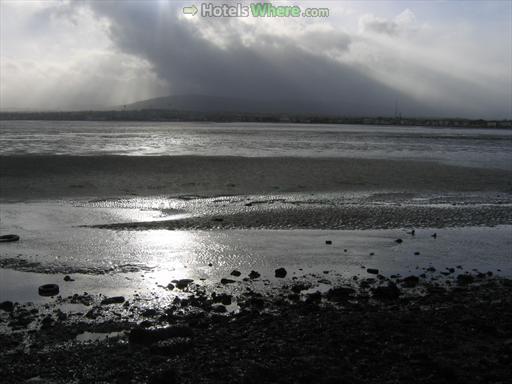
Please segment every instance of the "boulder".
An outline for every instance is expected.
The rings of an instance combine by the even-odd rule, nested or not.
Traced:
[[[284,278],[287,274],[287,272],[285,268],[279,268],[275,270],[275,277],[278,278]]]

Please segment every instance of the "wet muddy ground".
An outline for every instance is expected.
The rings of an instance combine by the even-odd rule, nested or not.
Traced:
[[[225,282],[224,287],[239,286],[234,295],[227,289],[209,290],[190,281],[175,281],[172,288],[181,294],[170,303],[160,306],[142,297],[125,298],[83,294],[57,298],[45,305],[25,305],[2,302],[0,312],[0,324],[5,331],[0,336],[3,352],[0,358],[0,376],[5,383],[108,383],[259,383],[264,382],[287,383],[372,383],[395,382],[446,383],[506,383],[512,372],[512,281],[486,272],[466,271],[459,265],[452,270],[437,271],[432,267],[415,276],[383,276],[377,271],[368,270],[370,278],[332,279],[325,289],[315,290],[323,276],[308,279],[284,277],[279,288],[259,292],[252,284],[260,279],[254,276],[250,282]],[[276,270],[276,275],[282,276],[283,270]]]

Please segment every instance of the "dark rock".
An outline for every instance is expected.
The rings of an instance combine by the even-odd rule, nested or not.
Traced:
[[[158,313],[158,311],[156,309],[152,308],[147,308],[149,309],[145,309],[142,313],[142,316],[147,317],[153,317],[157,315]]]
[[[73,279],[68,275],[65,275],[63,280],[67,282],[71,282],[75,280]]]
[[[311,284],[309,283],[296,283],[298,284],[294,284],[291,288],[291,291],[295,293],[295,294],[299,294],[301,291],[309,289],[311,286]]]
[[[174,284],[170,283],[169,283],[166,288],[170,290],[173,290],[175,288]]]
[[[255,271],[251,271],[249,274],[249,278],[252,279],[256,279],[260,277],[261,276],[260,273],[259,273]]]
[[[461,274],[457,276],[457,284],[462,285],[466,285],[470,284],[474,282],[474,278],[472,275],[466,274]]]
[[[149,345],[162,340],[165,340],[176,337],[193,337],[193,332],[191,328],[184,326],[169,326],[171,327],[151,329],[137,328],[132,330],[129,335],[129,342],[135,344]]]
[[[12,312],[14,308],[14,304],[10,301],[5,301],[1,303],[0,304],[0,310],[3,310],[7,312]]]
[[[39,287],[38,290],[39,295],[44,296],[54,296],[58,294],[59,292],[59,286],[56,284],[46,284]]]
[[[287,272],[285,268],[279,268],[275,270],[275,277],[278,278],[284,278],[287,274]]]
[[[193,282],[193,280],[191,279],[182,279],[174,281],[176,285],[177,288],[182,290],[186,288],[187,286]]]
[[[368,268],[367,271],[367,273],[372,274],[379,274],[379,270],[377,269],[372,268]]]
[[[113,296],[115,297],[111,297],[103,299],[100,304],[102,305],[119,304],[124,303],[125,299],[123,296]]]
[[[382,286],[378,287],[372,289],[373,297],[377,299],[384,300],[393,300],[397,299],[400,295],[400,290],[394,283],[390,283],[386,286]]]
[[[436,238],[437,238],[437,233],[435,233],[431,235],[431,237]]]
[[[215,291],[212,295],[212,299],[214,303],[221,303],[224,305],[230,305],[232,301],[232,295],[226,294],[224,293],[220,294],[216,294]]]
[[[416,276],[412,276],[412,275],[407,277],[402,280],[402,286],[408,288],[412,288],[417,286],[419,282],[419,278]]]
[[[330,245],[332,244],[332,241],[331,240],[327,240],[326,239],[325,244]]]
[[[231,275],[237,277],[241,276],[241,272],[237,270],[233,270],[231,273]]]
[[[212,307],[212,311],[216,313],[225,313],[227,312],[227,308],[223,305],[222,304],[218,304],[213,306]]]
[[[416,251],[415,253],[414,251],[414,255],[420,255],[420,252]]]
[[[394,241],[399,244],[403,242],[403,240],[399,238]]]
[[[237,282],[234,280],[229,279],[225,278],[222,278],[221,281],[221,283],[225,285],[227,284],[231,284]]]
[[[352,288],[348,287],[336,287],[338,288],[333,288],[328,291],[326,296],[329,300],[337,302],[345,301],[349,299],[354,295],[356,291]]]

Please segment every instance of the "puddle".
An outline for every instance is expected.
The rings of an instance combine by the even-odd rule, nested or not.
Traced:
[[[115,339],[118,339],[126,335],[126,331],[108,332],[90,332],[86,331],[76,336],[75,340],[79,342],[86,343],[100,341]]]

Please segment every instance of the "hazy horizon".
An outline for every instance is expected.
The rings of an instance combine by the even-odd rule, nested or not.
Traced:
[[[512,119],[512,1],[463,2],[381,1],[326,1],[312,2],[274,1],[273,5],[294,5],[329,8],[329,17],[305,18],[207,17],[183,14],[183,6],[202,3],[160,1],[124,2],[122,8],[114,1],[1,1],[0,54],[0,110],[86,110],[105,109],[168,95],[202,95],[260,101],[277,100],[310,100],[339,115],[362,116],[391,115],[396,101],[402,114],[411,117],[447,117],[501,119]]]

